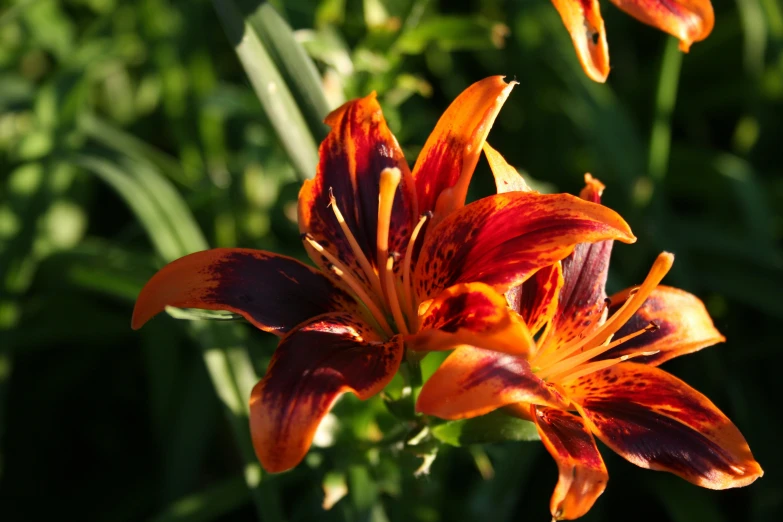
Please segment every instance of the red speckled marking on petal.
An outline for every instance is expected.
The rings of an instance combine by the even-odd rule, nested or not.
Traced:
[[[528,353],[533,345],[532,338],[528,329],[518,316],[509,310],[505,298],[486,285],[479,283],[454,285],[443,292],[430,303],[420,318],[420,327],[418,332],[406,340],[409,349],[426,351],[452,349],[457,346],[466,344],[518,355]]]
[[[510,307],[520,314],[532,333],[534,334],[554,318],[557,308],[557,298],[563,283],[561,263],[557,263],[540,269],[530,278],[521,285],[515,287],[508,291],[506,295]]]
[[[453,213],[431,230],[422,247],[421,255],[414,274],[415,289],[420,302],[457,283],[470,282],[485,282],[503,293],[510,287],[521,283],[541,267],[553,264],[570,254],[577,243],[616,239],[631,243],[636,240],[624,220],[611,209],[565,194],[545,195],[529,192],[510,192],[481,199]]]
[[[763,474],[741,433],[722,412],[705,397],[680,380],[657,368],[635,363],[621,363],[582,378],[566,386],[574,401],[580,404],[593,432],[607,445],[629,461],[642,467],[671,472],[695,484],[712,489],[746,486]]]
[[[388,128],[374,93],[366,97],[348,102],[333,112],[324,120],[332,129],[319,148],[320,160],[315,179],[305,181],[299,195],[299,225],[301,233],[309,232],[317,242],[339,258],[361,281],[370,286],[329,204],[330,194],[334,195],[336,203],[353,235],[370,263],[376,265],[378,206],[381,172],[386,168],[399,168],[402,175],[392,209],[389,243],[389,251],[403,255],[417,218],[414,185],[408,166],[396,139]],[[328,267],[329,262],[306,244],[312,260],[322,267]]]
[[[296,466],[307,453],[318,425],[338,397],[348,391],[362,399],[366,399],[380,392],[393,377],[399,368],[403,352],[402,338],[398,336],[382,343],[371,327],[348,314],[325,314],[296,329],[283,338],[273,357],[266,375],[254,388],[250,401],[250,424],[253,443],[257,455],[264,469],[270,472],[281,472]]]
[[[533,417],[542,441],[556,462],[559,470],[559,479],[550,502],[551,514],[558,519],[572,520],[585,515],[605,489],[608,479],[608,473],[590,430],[585,424],[582,418],[563,410],[539,406],[533,408]]]

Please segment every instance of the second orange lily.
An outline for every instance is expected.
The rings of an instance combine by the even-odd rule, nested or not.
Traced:
[[[542,269],[523,284],[507,293],[511,305],[527,323],[531,331],[518,339],[520,356],[471,346],[458,347],[424,385],[417,403],[417,411],[449,420],[477,417],[499,408],[535,423],[541,439],[559,467],[559,479],[549,506],[554,519],[575,519],[585,514],[605,488],[609,477],[593,436],[631,462],[645,468],[668,471],[704,488],[719,489],[748,485],[763,473],[738,429],[714,404],[694,389],[656,366],[670,359],[723,341],[700,300],[685,291],[658,285],[671,267],[673,255],[661,253],[643,284],[607,298],[605,288],[612,241],[578,245],[572,254],[560,263]],[[581,197],[598,203],[603,185],[589,176]],[[540,334],[535,343],[531,334]]]
[[[710,0],[610,0],[619,8],[644,23],[657,28],[679,39],[681,50],[687,53],[692,43],[704,40],[712,31],[714,23],[714,14]],[[569,32],[579,59],[586,74],[596,82],[605,82],[609,73],[609,55],[606,34],[598,0],[552,0]]]

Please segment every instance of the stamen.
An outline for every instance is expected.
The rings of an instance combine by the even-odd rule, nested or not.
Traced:
[[[387,334],[391,335],[392,331],[384,315],[370,295],[367,294],[363,284],[354,277],[342,262],[325,249],[309,234],[304,234],[302,237],[308,244],[320,254],[324,256],[330,264],[330,268],[339,278],[343,280],[350,289],[368,309],[380,326]]]
[[[378,210],[377,235],[377,247],[376,258],[379,271],[387,267],[387,259],[389,255],[389,246],[388,244],[392,209],[396,190],[401,179],[401,171],[397,168],[384,168],[380,175],[379,201]],[[392,303],[389,300],[388,288],[385,288],[385,282],[389,276],[380,276],[383,293],[390,308]]]
[[[334,265],[330,265],[330,269],[339,277],[345,281],[348,285],[356,294],[359,299],[368,309],[380,327],[387,335],[391,336],[393,331],[381,311],[373,301],[369,297],[359,283],[350,275]]]
[[[635,332],[618,339],[611,342],[580,353],[572,357],[562,360],[558,363],[546,368],[537,374],[542,379],[558,374],[562,374],[577,366],[594,358],[628,341],[645,333],[657,330],[658,326],[651,322],[649,325]]]
[[[411,325],[414,330],[418,328],[418,323],[417,304],[411,290],[411,270],[412,256],[416,240],[426,221],[433,215],[429,212],[421,216],[410,237],[403,264],[403,298],[407,316],[411,321],[416,323]]]
[[[563,384],[573,381],[583,376],[596,372],[614,365],[637,357],[654,355],[660,352],[660,350],[653,350],[655,351],[639,352],[622,356],[617,358],[593,362],[582,366],[569,372],[566,372],[556,376],[553,376],[551,380]]]
[[[329,205],[332,209],[341,228],[356,258],[371,284],[373,292],[380,296],[382,295],[381,284],[377,274],[371,265],[358,243],[344,219],[343,215],[339,209],[335,198],[330,187],[330,201]]]
[[[659,254],[643,284],[629,293],[630,297],[602,326],[583,339],[576,339],[562,348],[535,361],[530,365],[546,368],[575,354],[602,345],[608,338],[619,330],[642,305],[649,295],[653,291],[668,272],[673,263],[674,256],[667,252]]]
[[[393,270],[394,256],[389,256],[387,260],[385,274],[386,279],[385,284],[387,290],[389,302],[392,314],[398,329],[403,335],[408,335],[408,329],[397,296],[395,283],[393,277]]]

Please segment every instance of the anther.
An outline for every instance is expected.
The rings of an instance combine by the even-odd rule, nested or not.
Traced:
[[[645,329],[649,332],[653,332],[657,331],[661,328],[660,327],[656,322],[652,321],[651,320],[649,324]]]

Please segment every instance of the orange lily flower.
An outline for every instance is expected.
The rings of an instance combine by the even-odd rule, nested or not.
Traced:
[[[680,40],[680,49],[684,52],[688,52],[692,43],[703,40],[710,34],[714,25],[714,15],[710,0],[610,0],[618,7],[638,20],[672,35]],[[570,34],[579,59],[586,74],[593,80],[601,83],[605,82],[609,72],[609,56],[603,20],[598,0],[552,0]]]
[[[508,308],[502,293],[540,268],[566,257],[577,243],[614,239],[635,241],[625,221],[608,208],[567,195],[540,195],[524,192],[499,194],[464,206],[467,188],[489,129],[513,86],[495,76],[473,84],[456,99],[441,118],[411,172],[373,94],[344,104],[324,120],[332,129],[320,147],[320,160],[315,178],[304,183],[299,195],[299,225],[305,248],[319,270],[275,253],[245,249],[217,249],[191,254],[164,266],[143,288],[135,305],[132,326],[137,329],[166,306],[227,310],[240,314],[259,329],[282,336],[265,377],[255,386],[250,399],[250,426],[256,454],[266,471],[279,472],[297,465],[307,453],[318,425],[340,395],[349,391],[364,400],[381,391],[398,371],[406,348],[425,350],[449,349],[461,343],[482,341],[493,349],[513,352],[518,348],[507,341],[526,331],[523,322]]]
[[[700,300],[685,291],[658,285],[671,266],[673,255],[661,253],[643,284],[606,298],[605,287],[612,241],[578,245],[571,255],[559,263],[540,269],[533,277],[507,294],[511,306],[523,317],[531,332],[519,339],[521,356],[470,346],[458,347],[424,385],[416,405],[419,412],[447,419],[473,418],[503,406],[507,412],[534,422],[541,439],[559,467],[559,479],[549,506],[554,519],[574,519],[585,514],[605,488],[609,476],[595,442],[594,435],[621,456],[641,467],[672,472],[701,487],[721,489],[748,485],[763,473],[738,429],[709,399],[657,366],[670,359],[724,341]],[[598,202],[603,185],[589,176],[581,197]],[[531,334],[541,334],[536,343]]]

